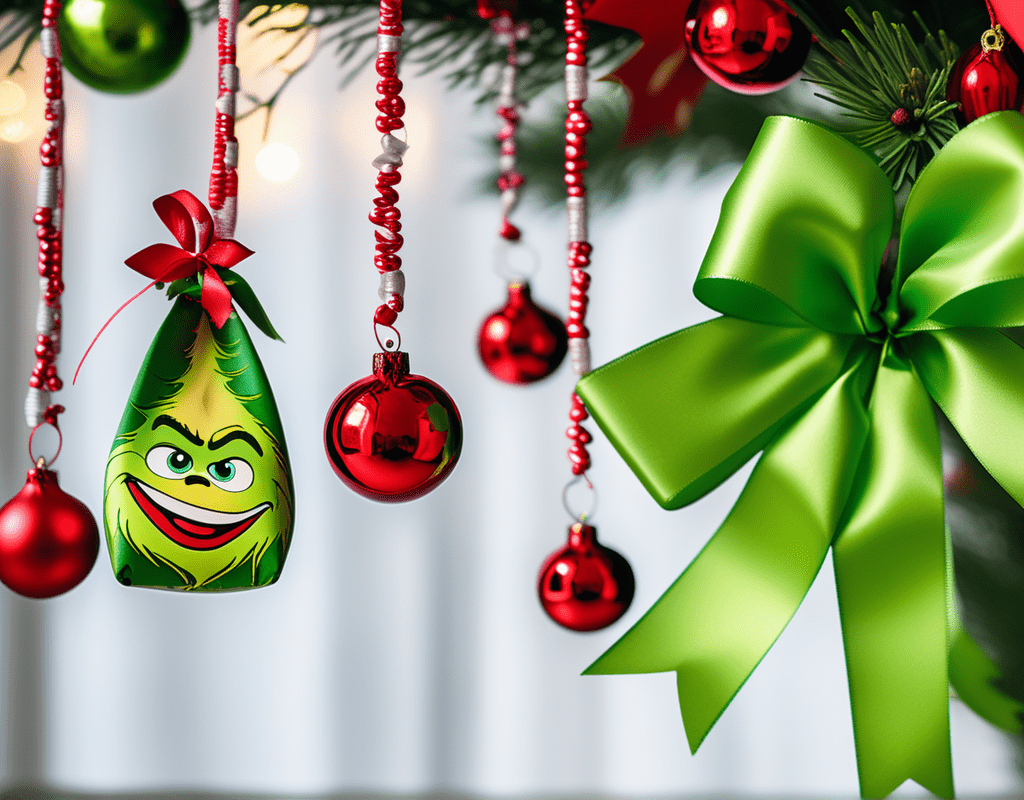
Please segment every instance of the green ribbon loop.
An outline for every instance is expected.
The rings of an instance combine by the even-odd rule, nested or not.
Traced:
[[[1013,445],[1024,438],[1024,350],[993,328],[1024,324],[1024,117],[1009,112],[985,116],[954,137],[917,180],[904,215],[896,270],[889,274],[880,269],[894,225],[894,202],[889,181],[865,153],[820,126],[790,118],[770,118],[730,192],[694,289],[699,299],[727,316],[669,335],[583,377],[577,388],[593,416],[653,496],[666,508],[678,508],[705,495],[761,449],[765,450],[730,516],[687,570],[632,629],[587,670],[591,673],[677,671],[682,715],[692,749],[697,747],[789,621],[833,546],[862,793],[879,797],[910,778],[943,797],[953,796],[948,715],[949,656],[970,696],[985,704],[988,718],[1010,721],[1018,707],[991,684],[996,667],[957,637],[949,644],[940,442],[929,396],[940,406],[981,461],[1018,501],[1024,500],[1024,477]]]

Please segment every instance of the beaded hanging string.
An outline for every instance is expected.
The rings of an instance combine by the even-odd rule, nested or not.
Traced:
[[[401,180],[400,169],[408,144],[394,135],[394,131],[404,130],[403,115],[406,107],[400,95],[403,86],[398,77],[398,60],[403,30],[401,0],[381,0],[378,30],[378,55],[375,68],[380,79],[376,86],[379,97],[375,104],[378,111],[376,127],[383,135],[381,140],[382,152],[371,164],[379,170],[375,186],[379,196],[374,199],[374,209],[369,216],[370,221],[377,226],[374,264],[380,274],[379,297],[384,302],[375,310],[374,323],[392,329],[398,338],[397,343],[389,339],[381,347],[386,350],[398,349],[401,339],[393,324],[404,307],[405,276],[401,269],[402,261],[398,253],[402,246],[400,212],[397,207],[398,193],[395,187]]]
[[[529,24],[514,22],[511,8],[499,10],[488,0],[478,0],[478,12],[482,19],[489,19],[492,39],[498,45],[507,46],[506,61],[502,68],[499,87],[497,115],[503,121],[497,136],[500,146],[499,165],[500,173],[497,183],[500,192],[502,219],[498,235],[510,242],[520,241],[521,235],[519,228],[510,222],[509,216],[518,204],[521,187],[525,182],[525,176],[518,171],[516,134],[520,121],[520,106],[516,95],[519,67],[517,41],[525,41],[529,35]]]
[[[36,210],[33,220],[37,226],[40,297],[36,321],[36,361],[30,380],[24,408],[27,423],[32,431],[29,438],[29,453],[38,466],[46,466],[45,459],[36,459],[31,450],[32,435],[44,424],[49,424],[59,432],[56,416],[65,410],[61,405],[50,405],[51,392],[59,391],[64,385],[57,372],[56,359],[61,349],[61,333],[62,317],[61,297],[64,287],[62,278],[63,206],[64,172],[63,159],[63,132],[64,112],[61,53],[57,27],[61,6],[60,0],[45,0],[40,38],[45,64],[44,88],[46,99],[45,118],[48,124],[40,148],[40,163]]]
[[[569,352],[574,374],[581,377],[590,371],[589,331],[584,325],[588,302],[588,291],[591,279],[588,271],[592,247],[588,240],[588,225],[584,173],[586,166],[586,136],[591,129],[591,121],[583,106],[586,99],[588,78],[586,46],[589,35],[580,0],[565,0],[565,17],[564,28],[567,38],[565,78],[567,101],[567,116],[565,126],[565,182],[567,187],[568,249],[567,265],[571,276],[569,307],[566,329],[569,339]],[[581,478],[593,489],[586,473],[592,463],[586,446],[591,440],[591,434],[580,424],[590,416],[578,395],[574,393],[569,416],[571,421],[567,436],[571,442],[568,452],[574,478],[570,485]]]
[[[213,164],[211,171],[208,196],[214,222],[214,236],[218,239],[233,238],[237,215],[238,166],[238,143],[234,132],[236,95],[239,84],[239,73],[236,63],[236,44],[239,7],[238,0],[220,0],[218,7],[218,94],[216,105]]]

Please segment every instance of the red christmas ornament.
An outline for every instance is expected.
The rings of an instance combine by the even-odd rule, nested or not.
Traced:
[[[96,521],[86,506],[60,489],[56,472],[41,467],[29,470],[24,488],[0,510],[0,579],[7,587],[24,596],[35,598],[50,598],[68,591],[76,586],[88,575],[94,564],[99,550],[99,536]]]
[[[781,0],[695,0],[690,5],[685,24],[686,37],[692,59],[708,78],[734,92],[751,95],[764,94],[780,89],[796,77],[803,65],[809,52],[812,38],[809,30]]]
[[[338,477],[357,493],[376,501],[399,502],[415,499],[429,492],[445,479],[458,461],[462,444],[462,427],[460,414],[453,400],[439,385],[424,377],[410,374],[408,353],[392,351],[374,354],[373,375],[352,384],[337,397],[328,413],[324,430],[326,452]]]
[[[484,365],[495,378],[511,384],[531,383],[547,377],[557,369],[567,353],[568,340],[563,321],[533,301],[528,282],[509,284],[507,304],[486,318],[481,326],[478,339],[479,354]]]
[[[545,611],[556,623],[570,630],[586,632],[602,629],[617,621],[629,607],[634,596],[635,584],[633,573],[627,561],[617,552],[598,543],[595,528],[579,521],[570,527],[568,544],[550,556],[539,571],[538,590],[540,601]]]
[[[984,115],[997,111],[1019,109],[1024,101],[1024,84],[1020,81],[1011,48],[1016,49],[1005,36],[1001,27],[996,25],[983,35],[981,40],[966,51],[957,62],[950,76],[947,86],[947,100],[959,104],[958,118],[961,124],[967,124]]]
[[[622,139],[624,145],[642,144],[660,131],[676,136],[689,129],[693,111],[707,83],[707,79],[690,58],[684,32],[687,5],[676,0],[648,0],[639,4],[633,0],[596,0],[586,13],[587,19],[631,30],[639,34],[644,44],[624,64],[606,77],[621,83],[629,98],[630,106],[628,121]]]

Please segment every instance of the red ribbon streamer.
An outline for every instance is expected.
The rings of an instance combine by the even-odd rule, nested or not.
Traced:
[[[179,243],[180,247],[160,243],[149,246],[126,259],[125,264],[151,280],[143,289],[119,307],[101,328],[85,352],[75,372],[74,383],[85,359],[104,330],[123,309],[157,283],[163,283],[202,274],[202,289],[200,303],[218,329],[224,326],[232,311],[231,293],[213,267],[231,268],[254,253],[233,239],[214,239],[214,224],[210,212],[198,198],[186,190],[179,190],[171,194],[162,196],[152,203],[161,220]]]

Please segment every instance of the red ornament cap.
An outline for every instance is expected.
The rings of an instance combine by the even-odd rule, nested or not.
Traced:
[[[325,449],[335,472],[346,485],[364,497],[383,502],[401,502],[415,499],[431,491],[449,475],[460,457],[462,443],[461,416],[452,398],[436,383],[422,376],[410,374],[408,354],[399,350],[373,354],[373,375],[353,383],[336,398],[327,416],[324,433]]]
[[[65,593],[82,582],[92,569],[99,551],[99,536],[97,524],[86,506],[60,489],[56,472],[41,467],[28,470],[25,487],[0,510],[0,580],[9,588],[25,597],[48,598]]]
[[[541,568],[538,580],[538,590],[540,602],[548,616],[562,627],[579,632],[595,631],[609,626],[620,618],[630,606],[635,590],[634,575],[627,561],[619,553],[598,543],[595,528],[582,522],[577,522],[570,527],[568,544],[549,557]]]

